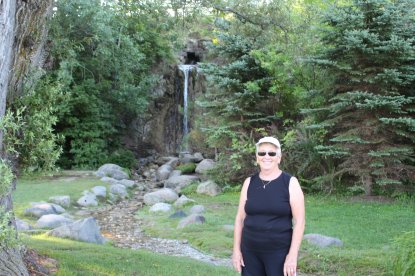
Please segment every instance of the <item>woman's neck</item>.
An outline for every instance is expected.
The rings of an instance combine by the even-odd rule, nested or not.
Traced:
[[[269,169],[266,170],[262,169],[259,174],[261,179],[266,180],[270,180],[274,179],[279,176],[282,172],[278,167],[277,168]]]

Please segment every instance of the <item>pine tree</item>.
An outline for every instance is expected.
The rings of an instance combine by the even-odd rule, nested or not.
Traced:
[[[408,0],[395,1],[381,0],[356,0],[351,6],[337,6],[326,18],[327,27],[325,31],[324,42],[328,47],[315,61],[333,74],[335,81],[327,95],[327,105],[318,111],[325,113],[318,125],[327,130],[327,143],[317,147],[321,154],[338,158],[338,173],[355,177],[354,180],[362,185],[367,195],[373,194],[376,188],[387,187],[396,187],[401,184],[410,185],[415,177],[414,157],[415,127],[415,17],[415,2]]]

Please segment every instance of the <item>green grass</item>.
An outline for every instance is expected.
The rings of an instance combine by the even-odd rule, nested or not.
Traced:
[[[136,250],[116,248],[109,245],[99,245],[49,237],[45,235],[38,235],[34,236],[23,236],[23,242],[29,247],[34,248],[41,254],[47,255],[59,261],[59,269],[56,275],[141,275],[152,276],[167,275],[171,276],[218,275],[237,275],[232,270],[224,267],[219,267],[207,264],[183,257],[172,257],[156,254],[142,250]]]
[[[13,194],[14,211],[17,217],[27,219],[31,221],[35,218],[25,217],[24,214],[24,210],[30,207],[30,202],[48,201],[49,197],[60,195],[69,195],[73,204],[82,196],[82,192],[96,186],[104,186],[109,187],[109,184],[101,181],[96,177],[92,176],[84,176],[86,172],[64,172],[57,176],[31,176],[33,177],[26,176],[18,179],[16,189]],[[83,177],[75,177],[81,175]]]
[[[305,233],[316,233],[340,238],[344,243],[344,247],[332,247],[325,249],[317,248],[304,242],[302,246],[299,263],[301,271],[318,275],[389,275],[391,261],[395,251],[391,246],[393,238],[398,236],[404,232],[415,229],[415,210],[413,205],[402,203],[353,202],[346,198],[314,196],[306,196],[306,228]],[[154,214],[148,212],[148,207],[142,209],[137,212],[137,216],[145,222],[143,227],[147,233],[158,237],[186,239],[194,246],[204,252],[220,257],[230,257],[233,239],[233,233],[223,229],[223,225],[233,223],[239,197],[239,193],[228,193],[213,197],[206,196],[190,193],[195,189],[189,188],[187,196],[206,207],[206,223],[202,225],[195,225],[182,229],[176,229],[179,219],[169,219],[167,214]],[[191,206],[186,206],[183,210],[188,213]]]
[[[392,240],[405,232],[415,230],[415,211],[413,201],[388,203],[366,202],[353,202],[347,198],[328,196],[306,196],[306,233],[316,233],[340,238],[344,243],[344,247],[317,248],[304,242],[300,251],[299,266],[301,271],[313,275],[392,275],[390,264],[397,253],[396,247],[392,246]],[[59,261],[59,275],[236,275],[231,270],[212,266],[189,259],[163,256],[140,250],[119,249],[109,245],[97,245],[53,238],[40,235],[36,236],[25,236],[24,243]],[[143,221],[142,226],[146,233],[157,237],[188,240],[191,245],[210,255],[218,257],[230,257],[232,248],[233,238],[233,231],[225,230],[223,226],[233,224],[239,197],[239,192],[228,192],[215,197],[195,194],[196,186],[192,185],[184,190],[185,195],[206,207],[206,223],[202,225],[194,225],[181,229],[176,229],[179,219],[170,219],[167,214],[150,214],[147,207],[139,210],[136,215]],[[80,196],[81,192],[94,186],[105,184],[93,177],[86,177],[70,180],[59,177],[19,178],[17,190],[13,193],[15,212],[19,217],[32,201],[48,200],[49,196],[68,194],[75,202]],[[187,206],[182,209],[187,213],[191,206]]]

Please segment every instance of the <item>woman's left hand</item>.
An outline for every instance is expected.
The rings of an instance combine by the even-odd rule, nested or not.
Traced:
[[[297,258],[296,256],[292,256],[289,254],[288,254],[285,260],[283,272],[284,272],[284,276],[295,276],[297,271]]]

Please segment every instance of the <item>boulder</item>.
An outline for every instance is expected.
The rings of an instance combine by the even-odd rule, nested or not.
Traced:
[[[49,198],[49,201],[63,207],[70,207],[70,196],[66,195],[61,195],[63,196],[53,196]]]
[[[16,229],[19,231],[25,231],[32,230],[33,228],[30,224],[25,221],[22,220],[18,218],[16,218]]]
[[[205,211],[205,207],[202,205],[197,205],[193,206],[190,210],[190,213],[193,214],[200,214],[204,212]]]
[[[176,192],[171,189],[167,188],[163,188],[154,192],[148,193],[144,195],[144,203],[147,205],[151,206],[157,203],[162,202],[173,202],[177,200],[178,196]]]
[[[127,188],[130,188],[136,186],[136,184],[133,180],[123,179],[124,180],[120,180],[119,183],[119,184],[123,185]]]
[[[182,207],[188,204],[195,203],[195,201],[186,197],[185,195],[181,195],[180,198],[179,198],[174,202],[174,206],[177,207]]]
[[[91,190],[94,195],[95,193],[96,197],[98,197],[105,198],[107,193],[107,188],[104,186],[94,186]]]
[[[200,194],[204,194],[212,196],[215,196],[221,193],[222,191],[220,187],[213,181],[211,180],[209,180],[199,184],[197,188],[197,193]]]
[[[170,165],[173,169],[174,168],[177,166],[179,162],[179,158],[175,157],[170,157],[170,159],[166,164],[166,165]]]
[[[187,215],[183,210],[179,210],[177,211],[168,217],[173,219],[176,218],[183,218],[187,216]]]
[[[174,170],[170,173],[169,178],[176,176],[178,176],[182,175],[182,171],[180,170]]]
[[[54,228],[58,227],[62,225],[69,224],[73,222],[72,220],[62,215],[50,214],[49,215],[45,215],[40,218],[39,219],[36,223],[35,226],[37,228]]]
[[[103,182],[106,182],[112,184],[119,184],[119,180],[115,179],[111,177],[104,176],[104,178],[103,176],[100,180]]]
[[[123,171],[122,167],[119,166],[115,164],[105,164],[99,168],[95,174],[96,176],[101,177],[101,178],[105,176],[113,178],[117,180],[128,179],[129,177],[127,173]]]
[[[177,228],[183,228],[191,224],[201,224],[205,223],[205,217],[201,215],[197,214],[192,214],[180,220],[178,224]]]
[[[193,182],[197,182],[199,181],[199,177],[198,176],[188,175],[179,175],[181,176],[177,176],[171,177],[165,181],[164,186],[165,188],[169,188],[173,189],[177,192],[179,193],[181,190],[183,188],[187,186]]]
[[[303,239],[308,241],[309,243],[317,246],[323,248],[330,246],[343,246],[343,242],[339,239],[332,237],[326,236],[319,234],[308,234],[304,235]]]
[[[200,162],[204,159],[203,155],[199,152],[197,152],[193,154],[195,163],[199,163]]]
[[[156,175],[158,181],[162,181],[168,179],[169,176],[173,170],[173,167],[167,164],[165,164],[158,168]]]
[[[148,210],[151,212],[162,212],[164,213],[172,211],[172,205],[167,203],[160,202],[155,204]]]
[[[98,204],[97,197],[94,193],[88,192],[87,193],[83,193],[85,194],[80,198],[77,200],[77,204],[84,207],[97,206]]]
[[[195,170],[196,173],[202,174],[209,170],[214,168],[216,164],[212,159],[204,159],[198,164]]]
[[[119,184],[115,184],[110,186],[110,193],[117,196],[118,197],[123,199],[128,197],[128,193],[126,187],[123,185]]]
[[[106,241],[102,236],[98,225],[93,217],[82,219],[66,225],[61,226],[50,231],[46,234],[53,236],[63,238],[68,238],[76,240],[81,241],[92,243],[102,244]]]
[[[51,214],[60,214],[65,212],[65,209],[60,206],[56,204],[43,202],[35,202],[31,203],[32,207],[30,208],[25,209],[24,213],[27,215],[31,215],[39,218],[44,215]]]
[[[180,160],[180,163],[183,164],[191,163],[195,163],[194,159],[195,159],[193,155],[187,152],[182,152],[182,154],[181,152],[179,156]]]

